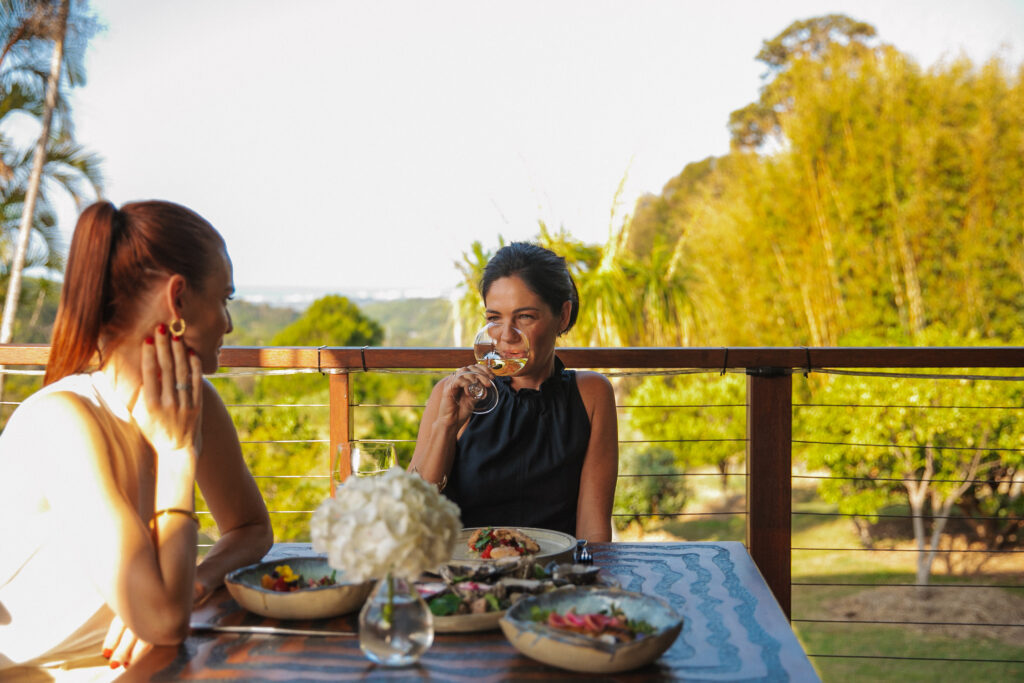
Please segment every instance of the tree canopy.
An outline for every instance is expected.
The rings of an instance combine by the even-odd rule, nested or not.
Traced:
[[[346,297],[338,295],[327,295],[315,301],[300,318],[276,334],[271,343],[276,346],[352,346],[379,345],[383,338],[383,330],[377,322],[363,315],[359,308]]]

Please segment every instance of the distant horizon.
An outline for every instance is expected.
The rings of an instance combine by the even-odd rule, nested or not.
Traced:
[[[412,299],[450,299],[457,288],[440,289],[436,288],[330,287],[317,286],[255,285],[245,285],[237,284],[234,298],[254,304],[266,304],[279,307],[303,310],[318,299],[333,294],[344,296],[357,303],[364,302],[389,301]]]

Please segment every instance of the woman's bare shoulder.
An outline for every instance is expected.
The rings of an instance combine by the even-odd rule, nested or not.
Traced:
[[[38,392],[25,401],[12,418],[12,422],[19,424],[39,424],[52,426],[59,424],[63,430],[76,423],[93,422],[95,418],[95,406],[83,396],[73,391],[65,390]]]
[[[596,415],[605,414],[614,410],[615,401],[613,388],[609,380],[600,373],[592,371],[577,371],[577,387],[592,422]]]
[[[106,451],[106,443],[96,405],[77,393],[66,391],[44,392],[24,403],[12,417],[3,433],[3,449],[5,455],[18,454],[31,457],[37,469],[49,471],[66,480],[80,480],[103,467],[103,455]],[[70,453],[91,453],[91,457],[70,457]]]
[[[212,383],[208,378],[204,377],[202,380],[202,395],[204,406],[208,404],[206,403],[211,401],[213,406],[224,406],[223,400],[218,392]]]
[[[577,385],[582,393],[592,393],[598,395],[612,393],[612,386],[607,377],[600,373],[595,371],[580,370],[576,371]]]

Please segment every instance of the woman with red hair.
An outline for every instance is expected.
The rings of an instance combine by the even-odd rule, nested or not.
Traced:
[[[233,329],[227,303],[234,291],[232,267],[222,238],[206,220],[184,206],[162,201],[129,202],[119,209],[109,202],[94,203],[81,214],[72,239],[43,389],[26,400],[11,417],[0,439],[0,678],[29,674],[37,666],[51,673],[96,664],[101,650],[109,670],[127,666],[151,644],[177,644],[187,636],[192,605],[220,584],[226,572],[261,559],[272,543],[272,532],[264,502],[244,462],[234,427],[221,399],[203,375],[216,371],[223,337]],[[197,567],[197,520],[194,489],[197,482],[218,526],[220,537]]]

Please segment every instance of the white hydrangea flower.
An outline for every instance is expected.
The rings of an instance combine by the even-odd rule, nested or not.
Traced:
[[[344,572],[347,579],[357,581],[383,578],[387,573],[413,581],[423,572],[451,559],[461,529],[460,512],[457,506],[419,476],[394,466],[383,474],[369,477],[352,477],[336,490],[334,497],[323,501],[311,517],[311,533],[313,550],[327,553],[328,565]]]

